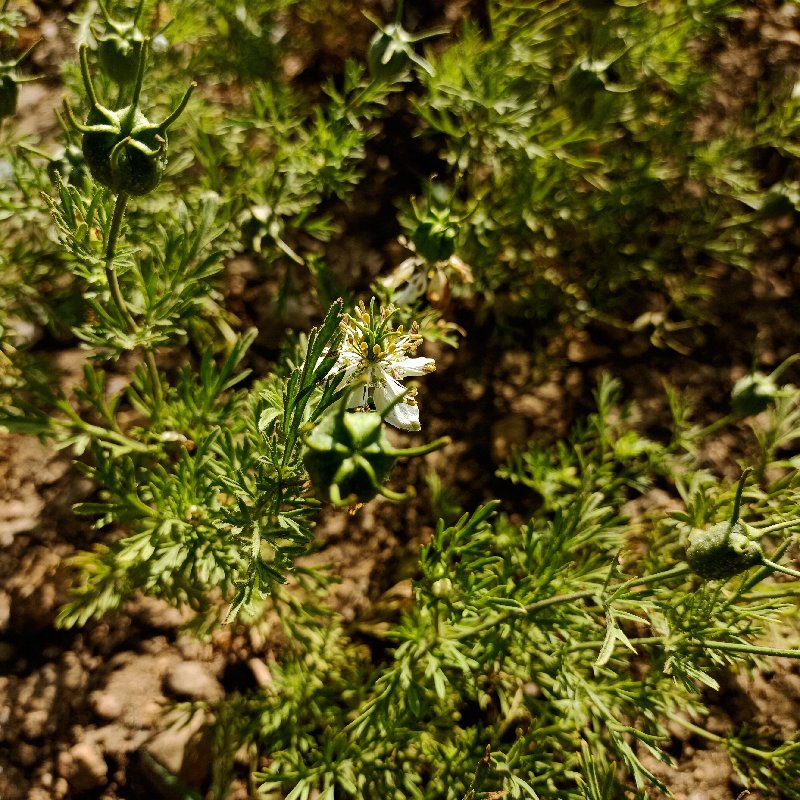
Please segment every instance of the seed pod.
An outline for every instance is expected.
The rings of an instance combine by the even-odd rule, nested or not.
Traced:
[[[429,262],[445,261],[451,257],[455,251],[456,229],[450,224],[449,213],[433,213],[420,220],[411,236],[411,240],[417,253]]]
[[[98,44],[98,56],[103,71],[115,82],[120,85],[127,85],[135,82],[145,38],[137,24],[143,5],[143,0],[140,1],[132,21],[127,22],[111,18],[103,1],[98,0],[105,24],[102,30],[92,29]]]
[[[687,563],[692,571],[706,579],[725,579],[730,578],[754,566],[764,563],[764,556],[759,542],[749,534],[748,526],[738,521],[744,484],[752,468],[747,468],[742,474],[737,487],[732,516],[730,521],[719,523],[706,530],[694,532],[690,537],[690,544],[686,552]]]
[[[52,182],[56,183],[56,175],[60,174],[63,180],[72,185],[80,184],[87,171],[87,166],[85,158],[81,149],[75,145],[69,144],[60,156],[52,158],[47,167],[48,176]]]
[[[35,43],[15,61],[0,62],[0,123],[4,119],[12,116],[16,113],[19,93],[19,84],[27,81],[36,80],[36,78],[21,78],[17,73],[16,68],[34,47]]]
[[[411,495],[393,492],[383,485],[398,457],[425,455],[449,443],[451,439],[444,437],[416,448],[393,449],[382,426],[390,407],[381,412],[348,411],[344,400],[321,421],[304,441],[303,461],[312,483],[320,496],[327,498],[334,505],[339,507],[368,502],[379,493],[390,500],[406,500]]]
[[[755,372],[745,376],[737,381],[731,392],[731,406],[734,413],[738,416],[745,417],[760,413],[773,405],[780,389],[770,375],[759,372]]]
[[[754,566],[763,563],[763,552],[760,544],[749,536],[746,527],[741,523],[721,522],[706,530],[697,532],[690,537],[690,545],[686,553],[686,560],[691,570],[705,579],[723,579],[732,577]]]
[[[413,35],[403,28],[399,22],[392,23],[383,27],[370,17],[367,17],[377,25],[378,29],[371,39],[367,54],[367,63],[369,72],[374,81],[388,84],[397,81],[409,69],[412,62],[419,66],[429,74],[433,76],[433,68],[430,63],[415,52],[413,45],[418,42],[445,33],[447,29],[437,29]]]
[[[68,118],[76,129],[83,133],[82,150],[91,173],[95,180],[117,194],[124,193],[136,196],[145,195],[157,187],[167,163],[167,130],[178,118],[187,104],[195,85],[191,84],[177,108],[161,123],[151,123],[138,108],[148,44],[146,39],[140,54],[136,80],[131,104],[118,110],[108,109],[99,103],[89,74],[87,50],[85,44],[80,49],[81,70],[85,88],[91,104],[86,124],[78,123],[66,99],[65,106]]]
[[[378,494],[396,459],[383,428],[382,415],[376,412],[347,412],[342,403],[335,412],[324,418],[305,441],[304,463],[314,486],[321,495],[329,498],[334,505],[349,505],[367,502]]]

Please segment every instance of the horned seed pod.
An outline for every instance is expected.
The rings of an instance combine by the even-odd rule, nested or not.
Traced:
[[[138,108],[149,40],[145,40],[139,58],[136,80],[131,103],[116,111],[99,104],[89,72],[87,48],[84,44],[80,49],[81,72],[85,88],[90,101],[90,109],[85,125],[78,122],[67,100],[64,101],[67,116],[73,126],[83,134],[82,149],[91,174],[96,181],[117,194],[144,195],[157,188],[166,166],[168,141],[167,130],[183,112],[196,85],[192,83],[174,111],[161,123],[151,123]]]
[[[103,0],[97,0],[105,23],[105,30],[99,31],[93,28],[93,33],[98,45],[98,57],[103,70],[117,85],[126,85],[135,82],[142,50],[145,42],[145,37],[137,25],[143,6],[143,0],[139,1],[132,21],[126,22],[111,17]]]

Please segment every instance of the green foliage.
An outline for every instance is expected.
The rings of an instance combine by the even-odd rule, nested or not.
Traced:
[[[448,526],[440,522],[430,542],[421,548],[412,607],[381,636],[388,653],[372,659],[356,633],[347,637],[334,617],[318,632],[313,599],[305,600],[307,635],[288,640],[268,690],[221,711],[224,721],[233,713],[246,719],[234,727],[250,746],[269,756],[269,769],[259,777],[266,797],[303,797],[307,795],[454,798],[476,797],[476,784],[517,798],[620,798],[630,784],[643,796],[648,785],[668,791],[664,767],[673,763],[664,748],[670,738],[666,724],[677,724],[724,745],[746,784],[777,792],[790,786],[800,768],[793,742],[775,750],[746,727],[723,738],[700,727],[708,690],[718,688],[714,674],[726,664],[779,650],[752,646],[752,640],[791,605],[796,585],[764,582],[771,570],[762,568],[718,583],[693,577],[684,560],[690,513],[646,520],[626,519],[621,509],[670,466],[677,475],[694,463],[685,450],[643,439],[620,412],[618,383],[605,379],[597,392],[600,408],[574,436],[545,452],[556,475],[580,462],[577,479],[541,493],[542,508],[522,524],[498,513],[494,502]],[[797,473],[775,483],[746,489],[743,502],[764,524],[798,511]],[[689,510],[702,504],[704,525],[736,498],[734,489],[709,478],[683,490]],[[527,460],[506,471],[533,483]],[[637,555],[631,533],[647,538],[646,555]],[[646,452],[649,458],[631,462],[630,452]],[[777,548],[783,553],[791,537]]]
[[[58,146],[20,139],[5,121],[0,135],[0,427],[70,448],[97,491],[74,509],[94,522],[97,543],[72,558],[77,583],[58,620],[69,627],[117,610],[139,591],[196,610],[193,625],[277,623],[270,685],[216,708],[214,797],[222,799],[238,751],[252,753],[263,797],[288,800],[376,797],[469,800],[493,797],[604,800],[668,792],[670,730],[675,724],[725,749],[744,785],[796,798],[800,769],[798,741],[776,745],[772,732],[743,726],[718,736],[702,724],[724,669],[747,669],[769,656],[799,657],[798,650],[760,643],[796,608],[798,572],[784,564],[800,515],[800,391],[778,380],[796,356],[768,374],[755,370],[732,387],[731,414],[701,429],[680,393],[667,390],[674,423],[669,438],[644,433],[642,415],[608,375],[599,379],[594,412],[552,447],[521,442],[498,472],[520,507],[491,498],[473,510],[433,472],[427,475],[435,521],[413,565],[413,598],[367,631],[327,605],[332,574],[305,566],[321,502],[354,507],[373,498],[407,499],[384,486],[397,457],[427,454],[450,440],[396,448],[385,435],[384,422],[412,432],[421,428],[414,390],[401,381],[433,371],[433,359],[412,357],[423,340],[452,345],[461,319],[491,314],[501,338],[523,321],[580,325],[592,321],[651,334],[652,342],[686,349],[676,332],[702,321],[718,263],[748,269],[767,222],[797,211],[800,192],[788,177],[764,189],[755,161],[760,147],[796,157],[797,97],[770,82],[723,125],[704,127],[716,74],[704,40],[718,41],[738,9],[719,0],[651,4],[578,0],[495,2],[481,28],[469,21],[423,57],[420,41],[441,30],[409,34],[400,3],[393,23],[365,27],[357,59],[347,36],[321,83],[295,69],[302,32],[325,18],[353,21],[349,3],[188,0],[171,24],[161,3],[87,5],[74,13],[82,64],[63,68],[67,93],[84,93],[81,149],[66,129]],[[409,254],[378,282],[378,294],[396,309],[349,302],[374,275],[328,269],[340,236],[355,214],[394,202]],[[737,488],[712,473],[701,450],[716,430],[752,423],[748,471]],[[79,386],[54,379],[36,358],[39,332],[81,345],[86,355]],[[240,254],[266,289],[235,312],[275,328],[264,338],[236,317],[224,294],[226,265]],[[395,127],[414,164],[371,157],[370,142]],[[426,195],[419,203],[403,190],[381,200],[383,162]],[[299,299],[317,326],[294,332],[278,314]],[[179,99],[190,76],[200,84],[191,113],[165,137],[189,96]],[[668,494],[673,513],[638,511],[654,488]],[[1,7],[2,47],[23,21]],[[137,110],[141,91],[164,123],[150,125]],[[364,217],[377,228],[372,248],[400,228]],[[424,152],[443,167],[435,176],[415,161]],[[145,29],[162,39],[146,63]]]
[[[456,215],[473,212],[459,234],[459,254],[473,266],[478,288],[496,301],[493,313],[553,322],[560,314],[579,324],[593,319],[627,328],[654,326],[654,342],[680,342],[671,332],[678,323],[703,319],[703,299],[710,290],[709,268],[713,260],[747,268],[761,234],[752,206],[758,181],[753,162],[762,135],[777,122],[762,110],[752,129],[733,120],[722,130],[701,134],[702,119],[713,114],[708,101],[715,77],[700,43],[719,34],[735,10],[729,2],[687,2],[606,4],[602,13],[577,2],[494,2],[490,37],[467,23],[459,41],[434,61],[435,73],[426,80],[427,94],[415,106],[430,130],[444,137],[443,153],[454,177]],[[642,316],[658,308],[658,318]]]

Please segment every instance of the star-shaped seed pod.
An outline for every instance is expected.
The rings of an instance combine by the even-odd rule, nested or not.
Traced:
[[[30,52],[35,44],[29,47],[16,61],[0,62],[0,123],[5,118],[13,116],[16,112],[19,93],[19,84],[35,80],[35,77],[22,78],[17,73],[17,68],[22,61]]]
[[[739,515],[744,484],[752,468],[747,468],[742,474],[737,488],[732,516],[729,521],[719,523],[703,531],[697,531],[690,536],[690,543],[686,553],[687,564],[694,573],[706,579],[729,579],[755,566],[762,566],[800,579],[800,572],[784,566],[765,557],[759,540],[764,536],[800,524],[800,520],[788,520],[766,527],[756,528],[739,521]]]
[[[161,123],[150,122],[138,108],[149,42],[146,38],[139,56],[137,72],[131,103],[118,110],[112,110],[99,103],[89,72],[87,48],[84,44],[80,49],[81,74],[91,106],[85,125],[78,122],[67,100],[63,101],[67,116],[73,126],[83,134],[82,149],[93,178],[116,194],[144,195],[152,191],[159,183],[165,169],[168,143],[167,130],[178,118],[185,108],[196,84],[192,82],[176,109]]]
[[[386,436],[383,424],[385,413],[347,411],[344,400],[317,425],[305,439],[304,463],[313,484],[318,493],[339,508],[369,501],[378,494],[397,501],[409,498],[411,493],[401,494],[389,490],[383,484],[398,457],[424,455],[449,443],[450,439],[445,437],[417,448],[398,449],[393,447]]]
[[[131,21],[124,21],[112,18],[109,13],[105,2],[98,0],[98,4],[105,23],[102,30],[93,25],[92,30],[98,45],[98,57],[104,72],[118,85],[128,85],[136,80],[138,66],[146,38],[137,24],[143,8],[144,0],[140,0]]]
[[[448,32],[448,28],[439,28],[414,35],[407,31],[400,23],[399,18],[396,22],[383,26],[365,12],[365,16],[379,28],[371,39],[367,55],[367,62],[370,75],[375,81],[388,84],[397,81],[407,70],[411,62],[415,63],[429,74],[433,76],[433,68],[429,62],[415,52],[413,44]]]

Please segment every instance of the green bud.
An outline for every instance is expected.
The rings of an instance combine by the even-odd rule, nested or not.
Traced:
[[[453,585],[450,578],[445,577],[434,581],[431,587],[431,591],[434,596],[439,599],[447,599],[452,593],[453,589]]]
[[[779,388],[771,377],[760,372],[755,372],[745,376],[737,381],[731,392],[731,403],[733,412],[742,417],[754,415],[762,412],[774,404]]]
[[[437,29],[413,35],[403,28],[399,22],[392,23],[384,27],[368,16],[379,28],[371,39],[367,54],[367,62],[369,73],[374,81],[382,83],[393,83],[403,76],[413,62],[433,76],[433,68],[427,60],[416,54],[413,45],[418,42],[444,33],[447,29]]]

